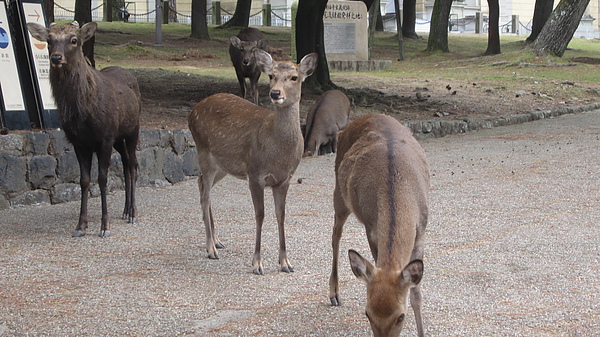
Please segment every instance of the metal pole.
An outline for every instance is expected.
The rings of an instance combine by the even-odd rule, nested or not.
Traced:
[[[161,45],[162,43],[162,18],[162,0],[155,0],[156,6],[155,18],[156,26],[156,45]]]

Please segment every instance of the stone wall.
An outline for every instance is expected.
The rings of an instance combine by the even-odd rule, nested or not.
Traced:
[[[79,183],[79,167],[74,150],[62,131],[51,130],[44,132],[19,132],[0,136],[0,210],[11,207],[38,204],[54,204],[69,201],[80,200],[81,194]],[[139,172],[137,186],[163,186],[183,181],[188,176],[198,176],[199,170],[194,142],[189,130],[141,130],[140,135],[140,142],[137,153],[139,165]],[[111,160],[107,190],[113,191],[124,187],[123,169],[119,154],[114,150]],[[97,160],[94,155],[92,171],[92,180],[91,197],[99,196],[100,191],[97,182]]]
[[[62,131],[53,130],[44,132],[23,132],[0,135],[0,210],[12,207],[46,203],[51,204],[80,200],[79,173],[79,166],[73,149]],[[185,180],[187,176],[197,176],[199,172],[195,144],[189,130],[141,130],[138,149],[139,172],[137,186],[162,186],[176,183]],[[406,126],[410,127],[417,139],[437,137],[495,127],[516,124],[578,112],[600,109],[600,103],[587,106],[573,108],[567,107],[549,111],[536,111],[505,117],[482,120],[452,120],[436,119],[427,121],[405,122]],[[124,182],[120,155],[114,151],[111,161],[108,184],[108,191],[123,189]],[[97,162],[94,155],[91,193],[92,197],[99,196],[99,189],[97,185]]]

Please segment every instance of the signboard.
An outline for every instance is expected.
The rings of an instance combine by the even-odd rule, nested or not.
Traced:
[[[10,19],[15,31],[15,38],[18,62],[20,67],[25,99],[30,119],[36,127],[47,129],[59,127],[57,108],[51,92],[49,76],[50,64],[46,41],[39,41],[32,37],[25,25],[31,21],[46,26],[42,0],[13,0],[10,4]]]
[[[368,21],[366,5],[360,1],[328,1],[323,17],[324,29],[325,50],[328,60],[333,60],[368,61]]]
[[[2,124],[11,129],[30,129],[30,121],[26,109],[22,86],[19,74],[15,50],[12,37],[7,12],[5,0],[0,0],[0,74],[3,74],[0,78],[0,93],[2,105],[1,110],[4,116]]]

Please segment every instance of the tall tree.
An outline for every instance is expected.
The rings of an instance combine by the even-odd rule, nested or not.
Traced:
[[[334,88],[336,86],[331,82],[329,70],[325,53],[324,38],[323,17],[327,4],[327,0],[299,0],[296,18],[296,43],[297,59],[298,63],[305,55],[315,51],[319,56],[317,69],[314,74],[305,80],[305,87],[310,90],[315,91],[323,91]]]
[[[208,29],[207,16],[207,0],[192,0],[191,17],[191,33],[190,37],[195,38],[201,40],[210,40]]]
[[[528,43],[534,42],[537,37],[551,14],[554,6],[554,0],[536,0],[534,10],[532,29],[532,32],[526,40],[527,44]]]
[[[487,55],[493,55],[501,53],[500,43],[499,24],[499,17],[500,13],[499,4],[498,0],[488,0],[489,14],[488,37],[488,42],[487,49],[484,54]]]
[[[80,26],[83,26],[84,24],[92,21],[91,0],[75,0],[75,11],[74,20],[78,22]],[[94,51],[95,37],[95,33],[90,39],[85,42],[82,47],[84,55],[87,59],[89,63],[92,67],[95,67]]]
[[[368,39],[368,58],[371,59],[371,51],[373,44],[374,37],[376,32],[376,28],[378,15],[376,14],[380,13],[380,0],[374,0],[370,7],[368,12],[369,16]]]
[[[54,17],[54,0],[45,0],[43,3],[45,17],[47,22],[50,23],[54,22],[55,18]]]
[[[453,0],[435,0],[431,18],[430,32],[426,51],[436,51],[449,52],[448,43],[448,22]]]
[[[539,55],[552,55],[562,57],[579,24],[584,13],[590,1],[591,0],[561,0],[550,16],[536,39],[532,45],[533,50]]]
[[[235,11],[233,15],[230,20],[220,26],[221,28],[234,27],[248,27],[249,23],[250,12],[251,10],[252,0],[237,0]]]
[[[403,0],[402,24],[402,35],[407,38],[414,39],[418,39],[419,37],[416,32],[416,0]]]

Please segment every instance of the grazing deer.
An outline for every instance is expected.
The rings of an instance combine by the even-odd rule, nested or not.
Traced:
[[[267,51],[268,45],[267,40],[264,40],[261,31],[255,28],[249,27],[241,30],[237,36],[232,36],[230,39],[229,53],[239,82],[241,93],[241,97],[246,98],[247,90],[246,82],[245,78],[249,78],[254,103],[259,105],[258,84],[261,73],[256,61],[256,50],[262,50]]]
[[[68,139],[73,145],[80,166],[81,206],[79,220],[73,236],[78,237],[85,235],[88,223],[87,206],[93,153],[97,153],[98,163],[98,181],[101,193],[102,215],[100,237],[110,236],[106,196],[107,176],[113,147],[120,153],[124,172],[126,197],[123,218],[134,224],[136,215],[135,192],[138,164],[135,153],[139,135],[139,117],[141,109],[141,100],[137,79],[128,71],[119,67],[109,67],[99,71],[89,66],[86,62],[81,46],[95,34],[98,25],[94,22],[88,22],[80,28],[76,21],[70,24],[63,25],[51,24],[49,28],[35,23],[28,23],[27,28],[35,39],[48,42],[50,61],[50,82],[53,96],[57,105],[60,123]]]
[[[416,319],[419,336],[424,336],[421,314],[422,298],[419,285],[423,271],[424,234],[428,216],[429,171],[424,151],[413,137],[410,130],[391,117],[380,114],[370,114],[355,120],[339,135],[335,166],[336,182],[334,197],[335,220],[332,238],[333,256],[332,270],[329,283],[331,304],[335,306],[341,305],[341,301],[338,283],[338,270],[339,245],[344,223],[352,212],[365,227],[370,249],[376,264],[372,264],[353,249],[348,251],[353,274],[367,283],[367,298],[366,313],[375,336],[398,336],[403,326],[408,304],[408,294],[410,290],[410,300]]]
[[[336,151],[338,132],[347,125],[351,106],[350,101],[346,95],[339,90],[329,90],[322,94],[308,112],[304,137],[304,157],[321,154],[319,150],[323,145],[330,144],[334,153]]]
[[[287,272],[293,271],[286,254],[284,229],[285,203],[290,180],[300,161],[303,148],[299,117],[299,103],[301,96],[301,85],[305,78],[312,74],[317,64],[317,53],[312,53],[305,56],[298,65],[290,62],[274,62],[269,54],[261,50],[255,52],[257,66],[264,72],[268,74],[270,79],[270,97],[274,105],[274,111],[262,108],[235,95],[222,93],[213,95],[199,102],[190,113],[188,120],[190,130],[196,143],[201,174],[198,181],[206,235],[206,247],[209,259],[218,259],[216,247],[223,247],[216,235],[210,196],[211,188],[227,174],[248,180],[255,211],[256,225],[256,244],[252,264],[254,274],[264,274],[260,252],[262,227],[264,216],[264,187],[272,187],[279,234],[279,261],[282,271]]]

